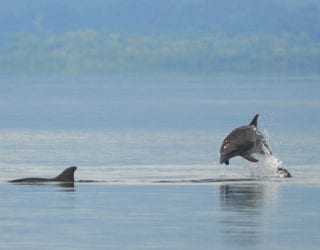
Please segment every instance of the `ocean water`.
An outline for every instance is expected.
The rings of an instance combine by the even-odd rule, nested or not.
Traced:
[[[69,77],[4,77],[0,79],[0,249],[278,249],[318,249],[320,242],[320,165],[319,146],[320,108],[320,77],[278,77],[234,76],[223,77],[151,76],[122,77],[116,76]],[[228,167],[219,164],[219,148],[224,137],[234,128],[248,123],[256,113],[260,114],[258,124],[273,152],[273,157],[263,160],[258,164],[249,163],[241,158],[233,158]],[[73,165],[78,167],[75,176],[77,182],[73,185],[49,184],[24,185],[10,184],[8,180],[25,177],[54,177],[65,168]],[[278,178],[272,170],[280,164],[292,173],[293,178]]]

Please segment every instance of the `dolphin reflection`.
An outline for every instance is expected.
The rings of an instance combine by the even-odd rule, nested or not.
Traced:
[[[222,218],[220,221],[222,237],[228,245],[233,246],[241,245],[242,246],[251,246],[258,243],[260,237],[259,233],[262,226],[262,222],[265,193],[263,185],[255,183],[247,183],[245,184],[232,184],[234,185],[224,184],[220,186],[220,206],[222,210]]]

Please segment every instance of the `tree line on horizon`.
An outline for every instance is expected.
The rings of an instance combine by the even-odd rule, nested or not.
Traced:
[[[111,34],[89,29],[56,34],[42,34],[20,33],[13,34],[0,42],[0,73],[5,74],[84,74],[107,73],[192,73],[203,74],[226,73],[251,73],[318,74],[320,67],[320,43],[306,33],[297,34],[289,33],[283,33],[279,35],[269,34],[250,33],[232,36],[223,34],[203,33],[188,35],[151,35],[139,34],[133,35]]]

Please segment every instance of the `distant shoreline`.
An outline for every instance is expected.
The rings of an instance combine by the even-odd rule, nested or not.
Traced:
[[[191,36],[167,35],[131,35],[109,34],[92,30],[81,30],[59,34],[45,34],[17,33],[9,36],[1,41],[0,54],[0,73],[4,75],[16,74],[20,75],[57,74],[75,75],[80,74],[180,74],[206,75],[227,74],[317,75],[320,67],[320,44],[306,34],[295,34],[285,33],[278,35],[252,34],[232,36],[228,35],[205,33]]]

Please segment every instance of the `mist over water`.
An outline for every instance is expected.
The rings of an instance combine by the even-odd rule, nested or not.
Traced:
[[[196,177],[202,179],[220,178],[223,167],[218,162],[220,145],[224,137],[234,128],[248,123],[256,113],[260,113],[258,124],[273,152],[273,156],[261,157],[259,164],[250,164],[239,158],[232,159],[231,165],[225,174],[238,174],[243,177],[273,176],[277,167],[283,166],[300,174],[300,166],[312,166],[318,163],[316,151],[319,133],[316,126],[320,121],[315,115],[320,105],[317,94],[319,86],[317,78],[253,77],[183,77],[179,76],[167,77],[97,77],[33,78],[27,80],[19,78],[2,78],[0,86],[1,105],[0,110],[1,126],[0,135],[3,142],[0,147],[0,160],[4,170],[22,166],[28,168],[60,168],[75,165],[79,166],[79,171],[86,170],[91,178],[101,179],[101,173],[93,174],[100,171],[89,171],[93,167],[110,168],[104,179],[108,181],[108,176],[116,168],[131,168],[130,174],[148,178],[148,169],[164,167],[163,176],[174,179],[181,177],[192,180]],[[20,175],[13,170],[10,176],[1,175],[3,180]],[[115,175],[112,179],[121,179],[121,171],[116,171]],[[184,166],[195,166],[192,172],[183,169]],[[203,171],[202,165],[209,171]]]

